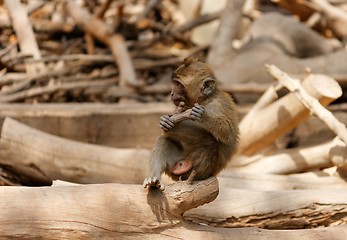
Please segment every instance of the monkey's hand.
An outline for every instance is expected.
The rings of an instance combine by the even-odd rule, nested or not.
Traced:
[[[174,126],[174,122],[172,118],[168,115],[164,115],[160,118],[160,122],[159,124],[161,129],[163,129],[165,131],[171,130]]]
[[[193,108],[192,109],[190,116],[191,119],[196,121],[200,121],[203,114],[205,110],[203,106],[196,103],[195,103]]]
[[[159,178],[155,177],[149,177],[144,180],[143,185],[144,188],[155,187],[161,190],[162,192],[165,188],[164,185],[160,182]]]

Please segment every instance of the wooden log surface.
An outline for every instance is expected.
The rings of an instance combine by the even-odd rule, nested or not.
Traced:
[[[204,181],[196,182],[192,185],[180,182],[167,186],[163,192],[157,189],[143,189],[142,185],[110,184],[82,185],[59,187],[43,187],[39,188],[29,187],[0,187],[0,209],[0,239],[10,238],[31,239],[36,238],[45,239],[89,239],[125,237],[129,235],[142,235],[148,232],[158,232],[174,226],[180,222],[182,213],[190,209],[214,200],[218,194],[218,180],[213,177]]]
[[[113,148],[82,143],[57,137],[34,129],[9,118],[4,122],[0,143],[0,163],[9,166],[15,171],[34,180],[48,184],[53,180],[57,179],[79,183],[102,183],[107,182],[130,183],[141,183],[149,172],[150,151],[145,149],[135,149]],[[283,153],[261,159],[257,162],[241,168],[235,168],[222,172],[223,185],[234,187],[257,189],[262,185],[264,190],[282,189],[335,188],[344,187],[343,181],[333,180],[329,178],[321,179],[305,177],[301,178],[285,176],[265,175],[263,174],[284,166],[283,171],[290,169],[303,170],[312,160],[312,166],[317,167],[329,163],[328,157],[330,148],[336,146],[330,143],[305,149],[297,150],[297,155]],[[295,159],[300,155],[302,158],[306,156],[305,164],[295,163]],[[316,157],[312,156],[311,152],[317,152]],[[325,161],[320,163],[320,158]],[[293,149],[287,152],[295,152]],[[272,164],[276,167],[271,168]]]
[[[249,157],[237,156],[227,165],[241,171],[247,173],[278,174],[284,174],[297,173],[323,168],[332,167],[333,165],[330,159],[329,153],[331,149],[338,145],[330,140],[329,142],[307,147],[294,148],[267,152],[269,153],[259,154]]]
[[[165,239],[180,239],[201,240],[199,239],[216,240],[234,239],[241,240],[290,240],[294,239],[307,240],[325,240],[329,239],[340,240],[345,240],[347,232],[347,225],[331,227],[312,229],[288,230],[269,230],[254,228],[234,228],[230,229],[195,225],[187,223],[177,224],[174,228],[167,229],[159,233],[148,233],[144,236],[135,236],[130,239],[138,239],[142,240],[145,236],[151,239],[156,239],[160,240]]]
[[[262,191],[234,189],[221,187],[219,195],[215,201],[207,205],[189,211],[184,214],[185,219],[220,227],[256,227],[272,229],[289,229],[308,228],[331,225],[341,225],[347,223],[347,188],[341,189],[297,190],[275,191]]]
[[[171,103],[148,103],[144,104],[140,103],[114,104],[89,103],[47,104],[17,104],[0,104],[0,127],[6,117],[11,117],[29,126],[54,135],[69,139],[89,143],[124,148],[143,148],[152,149],[154,143],[156,139],[160,135],[162,131],[159,126],[159,120],[161,115],[173,113],[175,106]],[[239,108],[238,111],[241,116],[246,110]]]
[[[21,50],[22,54],[32,55],[33,59],[41,59],[41,54],[32,27],[31,22],[30,22],[26,11],[19,0],[7,0],[4,2],[9,12],[13,26],[16,32]],[[37,63],[26,64],[26,72],[28,77],[31,77],[46,71],[44,63]]]
[[[65,138],[83,142],[116,147],[127,148],[132,147],[134,148],[141,147],[152,149],[155,139],[162,133],[159,127],[159,119],[161,115],[172,113],[174,109],[174,105],[170,103],[124,104],[101,104],[87,103],[83,104],[75,103],[67,104],[0,104],[0,123],[2,124],[5,117],[9,117],[14,118],[27,125],[45,132]]]
[[[222,188],[233,188],[247,190],[277,191],[278,190],[293,190],[316,189],[347,189],[347,184],[345,180],[338,176],[333,176],[321,175],[317,172],[310,172],[297,174],[283,175],[268,174],[258,173],[243,173],[236,170],[224,170],[218,177],[219,183]]]
[[[150,151],[145,149],[137,149],[113,148],[83,143],[65,139],[48,134],[29,127],[10,118],[6,118],[3,125],[0,142],[0,164],[11,167],[14,171],[27,177],[41,184],[50,184],[52,180],[59,179],[79,183],[103,183],[107,182],[130,183],[140,183],[149,175],[149,169]]]
[[[271,104],[257,113],[253,118],[257,120],[249,124],[240,126],[240,145],[238,151],[239,154],[247,155],[249,156],[263,149],[273,143],[277,138],[295,127],[309,117],[310,111],[301,102],[294,93],[288,93],[287,95],[276,101]],[[320,101],[323,106],[327,106],[331,102],[341,96],[342,90],[338,83],[333,79],[327,76],[321,75],[311,75],[303,81],[303,86],[307,92]]]

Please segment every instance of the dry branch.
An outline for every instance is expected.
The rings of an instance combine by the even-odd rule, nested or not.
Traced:
[[[141,183],[148,174],[150,151],[138,149],[119,149],[100,146],[82,143],[60,138],[31,128],[12,119],[6,118],[3,124],[0,142],[0,164],[8,166],[16,172],[40,183],[46,184],[50,184],[52,180],[59,179],[79,183],[103,183],[108,182],[131,183]]]
[[[5,4],[9,12],[13,25],[14,29],[16,30],[16,34],[18,38],[19,45],[23,54],[27,55],[31,55],[35,59],[41,58],[41,54],[33,31],[32,26],[28,18],[26,10],[24,9],[19,0],[5,0]],[[29,77],[42,73],[46,71],[45,67],[43,63],[36,63],[32,64],[26,64],[26,71]]]
[[[292,92],[296,94],[300,100],[310,112],[314,114],[326,124],[337,136],[337,137],[343,141],[343,144],[339,143],[337,140],[333,142],[334,145],[331,149],[330,153],[333,163],[335,164],[345,172],[347,168],[347,164],[346,155],[347,150],[346,146],[347,142],[347,130],[346,126],[337,119],[336,119],[332,113],[321,105],[318,100],[309,95],[303,88],[300,84],[298,80],[293,79],[276,67],[271,65],[267,67],[271,74],[278,79],[278,81],[282,84]]]
[[[240,141],[239,154],[251,155],[273,143],[277,138],[295,127],[309,117],[310,112],[301,102],[297,97],[295,93],[290,93],[258,112],[254,118],[257,121],[250,122],[246,127],[244,123],[240,129]],[[320,101],[321,104],[325,106],[334,100],[341,96],[342,92],[341,88],[335,80],[329,77],[321,75],[311,75],[303,81],[303,86],[307,92]]]
[[[337,36],[342,38],[346,36],[347,34],[346,26],[347,22],[347,12],[340,8],[336,7],[325,0],[312,0],[311,2],[315,5],[319,12],[321,12],[326,16],[329,26]]]
[[[185,219],[220,227],[256,227],[272,229],[284,229],[311,228],[321,226],[328,226],[347,224],[347,188],[334,190],[327,189],[311,190],[264,191],[256,191],[233,189],[224,187],[220,189],[220,193],[215,201],[207,205],[189,211],[184,214]]]
[[[117,104],[86,103],[82,104],[74,103],[64,104],[49,104],[0,104],[0,123],[2,124],[6,117],[12,117],[29,126],[54,135],[73,140],[89,143],[125,148],[152,148],[155,140],[160,135],[161,131],[158,125],[160,116],[172,112],[174,107],[171,103],[162,103],[132,104],[121,105]]]
[[[208,55],[208,62],[213,69],[220,67],[225,59],[226,58],[235,55],[232,45],[231,40],[235,38],[239,27],[242,16],[242,10],[244,1],[238,0],[231,0],[226,2],[226,6],[221,16],[221,23],[219,27],[217,35],[211,45],[211,48]]]
[[[234,188],[246,190],[260,190],[265,191],[288,190],[318,189],[339,189],[343,190],[347,189],[347,182],[340,177],[336,176],[321,176],[317,173],[312,172],[296,174],[286,175],[265,174],[265,173],[261,171],[252,173],[246,173],[242,172],[232,169],[226,170],[221,173],[218,178],[221,188]]]
[[[240,157],[236,157],[230,162],[229,166],[234,168],[240,171],[251,174],[257,173],[270,174],[282,174],[297,173],[311,170],[324,168],[334,166],[330,159],[329,151],[336,146],[330,142],[327,143],[321,144],[316,146],[287,149],[275,152],[271,152],[267,154],[261,154],[253,156],[248,158]]]
[[[111,78],[111,79],[98,80],[94,81],[85,81],[66,83],[56,83],[49,85],[41,87],[36,87],[6,95],[0,96],[0,102],[3,103],[15,102],[19,100],[23,100],[23,99],[32,97],[56,92],[60,90],[68,91],[69,90],[83,89],[101,87],[106,91],[106,88],[116,83],[116,79],[115,78]],[[26,86],[29,82],[24,82],[22,83]]]
[[[80,239],[106,238],[113,239],[134,235],[144,234],[148,232],[159,232],[174,226],[180,222],[182,213],[190,209],[214,200],[218,194],[218,181],[214,177],[204,181],[197,182],[192,185],[181,182],[167,186],[164,192],[154,189],[148,191],[139,185],[112,184],[76,186],[31,188],[25,187],[4,187],[0,189],[0,206],[2,210],[0,214],[0,238],[19,238]]]
[[[330,111],[323,107],[317,99],[309,95],[306,91],[301,85],[299,81],[291,78],[285,73],[275,66],[273,65],[268,65],[267,67],[270,73],[284,86],[289,90],[297,95],[298,99],[302,102],[309,111],[314,114],[320,119],[342,140],[347,144],[347,129],[345,125],[336,119]]]
[[[84,9],[80,7],[73,1],[69,0],[65,2],[66,9],[70,15],[77,23],[80,27],[89,33],[100,41],[107,45],[110,49],[120,70],[120,81],[123,86],[127,84],[134,86],[141,86],[137,79],[135,71],[123,37],[122,35],[118,34],[113,34],[104,23],[99,18],[93,17]]]

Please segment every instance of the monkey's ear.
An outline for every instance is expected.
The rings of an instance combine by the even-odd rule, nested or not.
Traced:
[[[202,87],[203,93],[206,97],[207,96],[211,95],[215,90],[216,84],[214,79],[212,78],[207,78],[203,80],[203,89]]]

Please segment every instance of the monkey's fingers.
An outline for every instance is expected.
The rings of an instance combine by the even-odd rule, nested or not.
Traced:
[[[171,116],[165,115],[161,117],[160,120],[160,127],[164,130],[169,130],[173,128],[174,126],[174,124],[170,117]]]
[[[165,187],[162,183],[161,184],[159,180],[156,185],[156,187],[162,191],[166,190],[165,189]]]
[[[151,187],[155,187],[161,190],[162,192],[165,188],[163,184],[162,184],[158,178],[154,177],[149,177],[144,180],[143,186],[144,188]]]
[[[196,106],[192,108],[191,117],[195,120],[201,120],[202,115],[204,111],[204,108],[201,106],[196,107]]]
[[[159,127],[166,131],[171,130],[169,129],[173,129],[171,128],[173,127],[168,124],[164,122],[161,122],[159,126],[161,126]]]

